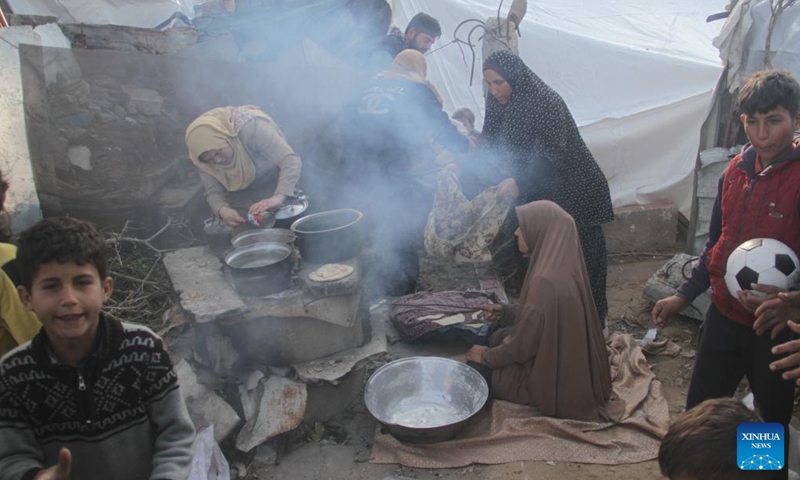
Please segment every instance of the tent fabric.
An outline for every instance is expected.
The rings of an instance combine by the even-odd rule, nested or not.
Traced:
[[[743,84],[749,76],[767,66],[766,43],[771,15],[770,1],[766,0],[741,0],[733,10],[721,32],[714,42],[720,49],[721,55],[728,68],[728,88],[732,93]],[[800,78],[800,5],[795,5],[786,9],[776,21],[773,30],[770,47],[771,67],[789,69],[796,77]]]
[[[672,202],[687,216],[690,209],[694,171],[700,139],[700,131],[711,107],[713,92],[722,70],[719,52],[711,42],[722,28],[723,22],[706,23],[707,16],[724,10],[727,0],[675,0],[655,3],[645,0],[612,0],[601,2],[587,2],[583,0],[543,0],[528,3],[528,11],[521,25],[520,55],[533,70],[562,96],[570,108],[588,145],[609,181],[614,206]],[[474,85],[469,85],[471,52],[454,44],[428,54],[429,79],[440,89],[448,112],[467,106],[477,114],[477,124],[482,124],[484,104],[480,70],[481,58],[477,58]],[[468,18],[484,20],[497,14],[499,0],[392,0],[394,22],[403,29],[413,15],[419,12],[431,14],[441,22],[443,37],[434,45],[435,50],[452,41],[455,27]],[[511,3],[507,0],[501,11],[501,17],[505,16]]]

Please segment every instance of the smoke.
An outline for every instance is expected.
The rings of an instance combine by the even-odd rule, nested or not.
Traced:
[[[389,29],[392,11],[384,0],[309,0],[268,7],[246,6],[229,19],[228,28],[216,20],[199,29],[200,43],[173,54],[155,55],[132,50],[147,48],[147,38],[117,37],[103,49],[55,49],[27,46],[22,54],[28,135],[36,180],[46,215],[72,215],[92,221],[107,229],[119,229],[128,220],[153,231],[163,224],[164,215],[184,211],[193,215],[197,233],[204,217],[210,215],[196,189],[197,173],[187,159],[184,134],[187,124],[205,111],[221,106],[256,105],[275,119],[304,163],[300,186],[310,198],[310,213],[351,206],[365,213],[364,227],[370,251],[367,261],[376,261],[374,289],[387,292],[394,278],[414,280],[417,270],[417,252],[422,251],[422,234],[433,199],[433,165],[425,119],[419,113],[395,115],[386,123],[356,118],[376,72],[365,65]],[[89,33],[86,41],[101,41]],[[398,99],[408,92],[397,91]]]

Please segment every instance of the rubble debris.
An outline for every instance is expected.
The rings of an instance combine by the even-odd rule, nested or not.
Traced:
[[[183,360],[175,366],[182,395],[186,404],[191,418],[196,428],[212,425],[214,426],[214,437],[217,442],[221,442],[236,429],[241,420],[233,408],[211,389],[197,382],[197,376],[188,362]]]
[[[277,376],[272,376],[268,378],[261,378],[258,385],[255,389],[246,391],[242,396],[242,403],[247,422],[238,435],[236,441],[236,449],[247,453],[257,446],[278,435],[293,430],[302,422],[305,413],[307,398],[306,384]]]

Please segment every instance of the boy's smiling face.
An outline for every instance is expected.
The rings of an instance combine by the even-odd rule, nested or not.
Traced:
[[[37,315],[57,353],[60,345],[85,346],[90,349],[94,344],[102,304],[110,295],[113,289],[113,280],[109,277],[101,280],[97,269],[92,263],[80,264],[73,261],[68,261],[63,263],[51,262],[40,265],[31,283],[30,292],[24,287],[19,287],[20,296],[25,305]]]
[[[756,113],[752,115],[742,114],[741,119],[747,136],[760,158],[763,167],[767,166],[792,147],[794,132],[800,128],[800,114],[793,116],[784,106],[779,106],[766,113]]]

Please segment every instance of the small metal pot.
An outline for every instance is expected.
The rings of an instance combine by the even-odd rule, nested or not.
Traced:
[[[234,249],[225,256],[225,262],[230,272],[236,291],[243,296],[254,297],[270,295],[283,291],[289,287],[293,268],[292,247],[283,243],[258,243]]]
[[[231,243],[234,247],[242,247],[258,243],[276,243],[291,244],[296,240],[296,235],[290,229],[268,228],[265,229],[256,229],[240,233],[232,238]]]
[[[274,228],[278,228],[287,229],[296,220],[308,209],[309,205],[308,197],[304,195],[300,195],[296,197],[288,197],[280,208],[273,212],[275,220]]]
[[[318,264],[335,263],[351,259],[359,255],[362,250],[362,234],[360,224],[364,214],[359,211],[352,209],[340,209],[310,215],[295,221],[291,226],[291,230],[297,235],[300,254],[305,261]]]

